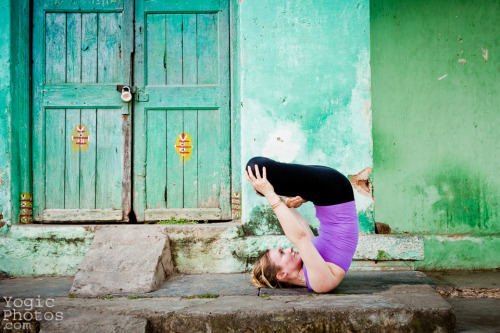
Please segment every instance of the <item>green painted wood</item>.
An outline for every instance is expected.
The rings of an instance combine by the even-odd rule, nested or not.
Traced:
[[[82,50],[81,54],[82,58],[82,62],[81,83],[97,83],[97,13],[87,13],[82,15]]]
[[[64,164],[65,170],[64,193],[65,203],[64,208],[80,208],[80,151],[73,151],[71,136],[73,129],[80,124],[80,109],[66,109],[65,132],[65,159]]]
[[[120,83],[121,74],[121,28],[122,24],[121,19],[121,14],[115,13],[102,13],[98,15],[98,83],[109,83],[113,82]]]
[[[147,143],[147,154],[146,173],[151,176],[146,179],[146,187],[148,195],[147,200],[147,208],[166,208],[165,195],[165,190],[167,179],[167,120],[167,112],[164,110],[157,110],[147,112]]]
[[[33,140],[32,149],[33,171],[33,219],[41,222],[43,211],[46,205],[45,188],[46,173],[45,172],[45,149],[46,145],[45,130],[45,111],[43,107],[42,91],[45,80],[45,44],[46,40],[45,31],[45,13],[40,9],[43,5],[43,0],[34,0],[33,3],[34,8],[33,13],[33,63],[32,68],[33,72],[32,107],[33,108],[32,117],[33,124],[32,126]]]
[[[183,28],[182,25],[183,24],[182,15],[178,14],[166,14],[166,57],[167,79],[167,85],[182,85],[183,66],[182,59],[183,48],[182,33]]]
[[[208,84],[218,84],[218,36],[217,15],[213,14],[199,14],[197,17],[197,36],[198,68],[203,69],[199,71],[198,83],[199,85]]]
[[[154,0],[148,0],[140,7],[146,12],[179,12],[183,13],[198,12],[215,12],[219,11],[219,0],[192,0],[176,1]]]
[[[220,220],[222,216],[220,208],[179,208],[175,209],[145,209],[145,219],[148,221],[157,221],[168,220],[172,217],[176,219],[202,220]]]
[[[166,19],[164,14],[151,14],[147,16],[147,30],[148,56],[147,67],[148,79],[147,81],[149,85],[165,85],[167,72],[166,65],[166,38],[165,29]]]
[[[194,208],[198,207],[198,188],[199,184],[198,179],[198,110],[184,111],[184,131],[191,135],[193,142],[193,151],[189,160],[184,167],[184,208]],[[197,41],[196,36],[196,14],[183,14],[183,50],[182,59],[183,69],[183,85],[197,85],[198,76],[198,72],[196,48]]]
[[[128,1],[120,0],[113,0],[109,1],[105,0],[83,1],[67,0],[56,0],[54,1],[43,1],[43,9],[49,12],[62,12],[60,11],[69,12],[73,11],[82,12],[91,12],[95,13],[100,12],[121,12],[124,7],[124,2],[127,4]]]
[[[218,135],[214,135],[214,130],[218,131],[218,120],[219,110],[204,110],[198,112],[198,180],[199,184],[198,191],[198,207],[206,208],[219,206],[220,180],[219,164],[217,158],[219,156]]]
[[[114,209],[46,209],[43,214],[43,220],[48,223],[53,222],[64,222],[74,220],[75,216],[77,216],[79,221],[100,222],[121,221],[123,213],[122,210]]]
[[[81,83],[81,69],[82,64],[81,59],[82,55],[82,14],[78,13],[71,13],[67,15],[66,23],[67,27],[67,50],[66,55],[67,61],[66,78],[66,82],[71,83]]]
[[[87,127],[89,132],[89,142],[87,150],[80,153],[80,208],[85,209],[96,209],[96,163],[97,147],[96,143],[97,133],[97,109],[81,109],[81,123]],[[86,13],[82,15],[82,45],[81,60],[82,62],[81,83],[97,83],[97,13]],[[85,93],[84,97],[75,98],[70,96],[65,96],[65,101],[75,104],[79,101],[87,104],[91,99],[89,95]],[[113,88],[109,86],[110,98],[117,101],[107,105],[121,103],[117,99],[115,92],[110,90]],[[96,97],[96,106],[103,102],[103,92],[100,88],[100,97]],[[72,91],[79,90],[82,86],[77,86]],[[83,214],[78,215],[81,219]],[[48,99],[53,101],[53,98]]]
[[[183,51],[182,55],[183,61],[183,85],[197,85],[197,75],[198,71],[197,60],[197,42],[196,33],[197,19],[196,14],[183,14],[183,29],[182,27],[183,36],[182,40],[183,46]]]
[[[96,187],[96,208],[109,208],[118,209],[122,208],[122,154],[122,121],[120,109],[97,109],[97,138]]]
[[[80,208],[80,151],[73,151],[71,134],[74,128],[80,124],[80,109],[66,109],[66,118],[65,122],[66,126],[65,147],[65,178],[64,187],[65,203],[64,208],[68,209],[75,208]],[[66,15],[66,22],[67,30],[66,37],[67,43],[66,62],[66,82],[71,83],[81,83],[81,68],[82,32],[81,18],[82,14],[78,13],[71,13]]]
[[[52,0],[34,0],[34,36],[33,41],[34,77],[33,144],[34,188],[37,194],[35,199],[36,219],[43,220],[43,210],[47,208],[86,209],[122,209],[121,217],[126,221],[131,204],[131,160],[130,119],[128,115],[131,106],[121,101],[116,84],[131,84],[130,63],[133,45],[133,0],[117,1],[102,3],[91,0],[69,1],[59,1],[57,7]],[[71,131],[80,123],[88,127],[89,133],[89,144],[87,150],[72,151],[71,142]],[[63,195],[62,206],[59,197],[52,195],[50,206],[45,203],[49,198],[55,178],[59,178],[59,192]],[[64,171],[61,177],[59,169],[48,165],[58,160],[58,166]],[[57,134],[62,127],[65,137],[59,138]],[[54,136],[50,144],[46,141],[47,134]],[[84,217],[74,216],[72,220],[84,220]],[[59,147],[61,139],[64,146],[61,154]]]
[[[167,116],[167,209],[214,208],[224,210],[218,218],[231,218],[230,197],[230,141],[229,78],[229,10],[227,1],[217,2],[215,7],[207,1],[199,2],[172,3],[152,1],[136,1],[136,61],[135,66],[137,77],[136,85],[149,96],[149,101],[137,103],[134,123],[136,136],[134,137],[135,165],[134,183],[136,194],[133,201],[137,216],[145,218],[146,198],[149,206],[149,198],[159,195],[149,193],[148,179],[157,177],[143,167],[150,159],[140,152],[149,151],[150,137],[145,135],[150,113],[155,112],[145,110],[166,110]],[[193,152],[188,161],[182,161],[174,147],[177,136],[183,132],[188,132],[193,138]],[[161,23],[154,23],[165,13],[165,58],[161,59],[163,49],[159,40]],[[166,70],[166,84],[160,84],[154,78],[162,72],[161,67],[150,62],[162,60]],[[147,40],[148,48],[144,49],[145,35],[152,38]],[[148,73],[152,68],[160,68],[157,73]],[[145,83],[144,76],[149,79]]]
[[[183,118],[184,122],[183,127],[183,131],[190,134],[193,142],[193,150],[190,156],[189,160],[187,160],[184,166],[184,173],[183,186],[184,190],[183,207],[188,208],[193,208],[198,207],[198,189],[199,185],[198,172],[198,154],[199,149],[198,138],[199,138],[198,131],[198,110],[192,110],[186,111],[183,111]]]
[[[144,91],[149,95],[148,108],[157,108],[159,109],[167,107],[173,109],[195,109],[208,108],[212,109],[217,108],[220,104],[219,87],[215,86],[207,86],[203,87],[197,86],[181,86],[183,87],[167,86],[162,87],[154,86],[147,86]]]
[[[122,107],[126,107],[121,99],[120,94],[116,89],[116,84],[101,84],[97,85],[75,84],[68,84],[64,85],[50,85],[45,87],[43,93],[44,100],[43,101],[44,106],[55,108],[70,105],[73,107],[87,108],[106,107],[113,108]]]
[[[167,110],[167,139],[166,143],[167,159],[167,208],[183,208],[183,186],[184,182],[183,177],[184,162],[180,157],[175,148],[176,141],[178,137],[183,131],[183,110]]]
[[[146,167],[147,159],[146,154],[147,148],[145,131],[146,129],[146,103],[135,103],[134,107],[133,128],[134,128],[133,135],[133,193],[134,193],[132,201],[134,211],[138,221],[144,221],[145,217],[144,212],[146,208]],[[134,68],[134,85],[142,89],[146,84],[145,78],[146,74],[145,37],[147,29],[145,19],[144,1],[140,0],[135,0],[135,45]]]
[[[46,65],[46,80],[47,84],[60,83],[66,82],[66,73],[65,69],[66,67],[66,14],[62,13],[47,13],[46,18],[46,34],[47,42],[46,57],[45,61]]]
[[[46,141],[45,162],[46,160],[46,178],[45,182],[46,208],[64,208],[65,159],[65,139],[66,135],[65,130],[65,109],[50,109],[46,111],[46,121],[45,125]]]
[[[80,208],[85,209],[92,209],[96,208],[96,158],[97,150],[96,141],[97,135],[96,131],[97,127],[97,109],[81,109],[81,124],[87,126],[89,133],[89,142],[87,150],[83,152],[80,152],[80,181],[79,179],[80,186]]]

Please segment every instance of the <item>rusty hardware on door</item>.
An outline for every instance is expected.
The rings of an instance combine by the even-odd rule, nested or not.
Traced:
[[[123,93],[124,89],[129,91],[133,96],[136,102],[148,102],[149,100],[149,95],[144,92],[144,88],[138,88],[134,86],[122,85],[117,85],[115,89],[121,93]]]

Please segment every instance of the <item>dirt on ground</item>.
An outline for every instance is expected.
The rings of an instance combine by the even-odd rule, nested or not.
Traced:
[[[500,299],[500,288],[462,288],[446,286],[438,286],[435,290],[444,297],[451,298],[493,298]]]

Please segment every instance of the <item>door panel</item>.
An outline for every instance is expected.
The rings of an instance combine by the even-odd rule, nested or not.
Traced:
[[[115,85],[132,83],[130,70],[132,46],[133,5],[132,1],[97,2],[92,0],[64,1],[35,0],[34,4],[33,59],[33,117],[34,195],[34,215],[36,221],[96,221],[127,220],[131,205],[130,190],[130,105],[122,101]]]
[[[139,92],[147,97],[136,103],[134,119],[134,209],[139,220],[155,220],[168,219],[172,216],[199,219],[231,219],[230,202],[230,177],[229,56],[229,21],[227,1],[187,1],[180,3],[173,1],[136,1],[136,47],[135,80]]]

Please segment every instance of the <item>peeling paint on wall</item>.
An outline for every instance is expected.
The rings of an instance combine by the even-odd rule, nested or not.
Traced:
[[[485,62],[488,61],[488,49],[486,49],[482,47],[481,46],[482,56]]]
[[[372,164],[370,72],[369,9],[367,0],[359,2],[330,2],[326,3],[309,0],[286,2],[272,0],[264,6],[248,1],[242,3],[240,19],[242,32],[241,55],[244,60],[241,78],[242,126],[242,168],[252,156],[265,156],[283,162],[330,166],[346,175],[355,173]],[[252,221],[252,215],[261,203],[246,181],[243,185],[243,209],[242,220],[256,228],[258,233],[266,232],[265,220],[259,219]],[[373,233],[374,229],[371,199],[361,196],[355,199],[360,206],[360,231],[366,233]],[[304,207],[303,214],[312,226],[317,224],[313,208]]]

